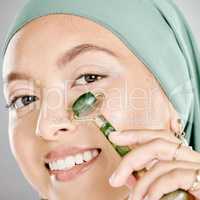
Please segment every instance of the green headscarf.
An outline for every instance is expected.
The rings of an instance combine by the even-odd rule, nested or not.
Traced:
[[[58,0],[29,0],[16,17],[16,18],[7,36],[3,52],[3,58],[10,40],[17,31],[30,21],[42,16],[53,14],[70,14],[85,17],[105,27],[118,37],[146,66],[154,75],[167,96],[183,121],[186,138],[195,150],[200,150],[200,71],[200,55],[193,35],[184,17],[172,0]]]

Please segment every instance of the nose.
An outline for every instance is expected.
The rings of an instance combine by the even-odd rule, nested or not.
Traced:
[[[69,134],[73,133],[75,131],[76,127],[75,125],[70,118],[68,113],[67,113],[63,111],[58,111],[57,109],[57,111],[52,113],[48,113],[48,116],[44,116],[44,115],[41,111],[39,116],[39,118],[38,116],[36,131],[36,136],[42,137],[43,139],[48,140],[56,140],[60,139],[62,135]]]
[[[38,136],[46,140],[51,140],[51,141],[60,139],[62,138],[61,136],[66,134],[70,134],[74,132],[76,128],[74,121],[75,120],[71,120],[71,114],[73,113],[68,113],[70,109],[66,106],[64,102],[60,103],[56,103],[56,107],[49,107],[47,102],[43,102],[43,105],[41,105],[39,114],[37,120],[36,128],[35,132],[36,136]],[[55,100],[54,98],[54,102],[55,104]]]

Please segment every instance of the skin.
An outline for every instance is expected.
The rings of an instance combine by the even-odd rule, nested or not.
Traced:
[[[52,200],[61,200],[68,199],[72,200],[83,199],[99,199],[126,200],[129,194],[131,199],[138,200],[142,199],[149,190],[149,198],[153,200],[159,199],[164,193],[180,187],[188,190],[194,180],[194,170],[200,167],[199,161],[200,157],[198,153],[183,146],[179,151],[177,161],[173,162],[171,160],[179,141],[172,132],[179,130],[177,122],[178,114],[170,102],[150,71],[140,61],[115,35],[101,26],[89,20],[76,16],[59,14],[41,17],[27,24],[11,39],[4,59],[3,74],[4,80],[10,72],[25,73],[31,76],[33,80],[18,80],[4,84],[4,92],[7,103],[15,96],[23,95],[38,96],[37,100],[21,108],[9,110],[9,135],[11,149],[24,175],[29,182],[42,197]],[[85,173],[68,182],[61,183],[50,177],[44,165],[44,156],[50,151],[58,147],[68,147],[70,146],[98,147],[102,149],[101,154],[91,168]],[[118,137],[111,134],[110,139],[115,143],[120,145],[125,144],[135,149],[122,158],[117,154],[110,144],[95,126],[91,123],[83,123],[71,121],[70,108],[71,103],[80,95],[89,90],[96,92],[103,91],[106,95],[106,100],[102,107],[101,111],[117,130],[121,130]],[[64,65],[60,58],[66,50],[83,43],[96,45],[111,50],[117,57],[112,56],[100,51],[86,52]],[[99,75],[100,79],[91,83],[77,84],[78,76],[89,73]],[[146,174],[137,181],[131,176],[132,171],[141,169],[148,166],[152,166]],[[109,178],[116,169],[118,177],[109,182]],[[159,160],[155,165],[152,161],[156,156]],[[190,192],[200,198],[199,192]],[[166,180],[172,188],[166,187]],[[163,109],[156,109],[158,104]],[[183,183],[179,182],[185,176]],[[107,76],[102,78],[101,74]],[[60,119],[55,122],[55,118]]]

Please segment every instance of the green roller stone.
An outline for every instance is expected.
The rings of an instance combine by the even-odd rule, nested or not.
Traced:
[[[72,108],[72,109],[76,116],[78,117],[86,115],[91,112],[94,108],[94,104],[95,104],[97,99],[96,99],[95,95],[92,94],[94,93],[88,92],[83,94],[73,103]]]
[[[72,108],[72,109],[74,113],[77,117],[84,116],[86,115],[95,109],[95,103],[97,102],[97,98],[95,96],[92,92],[88,92],[83,94],[73,103]],[[107,121],[103,115],[98,115],[98,119],[101,121],[99,127],[101,131],[112,145],[118,153],[122,156],[126,155],[131,149],[129,147],[125,146],[120,146],[116,145],[109,141],[108,136],[109,135],[111,131],[115,131],[115,128]]]

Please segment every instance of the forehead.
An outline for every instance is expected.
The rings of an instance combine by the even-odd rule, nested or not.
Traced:
[[[57,46],[63,42],[68,41],[65,45],[70,46],[70,44],[77,42],[84,42],[88,41],[96,43],[104,43],[102,44],[111,48],[116,45],[120,45],[123,46],[118,38],[110,31],[104,27],[90,20],[83,17],[73,15],[63,14],[53,14],[41,17],[40,17],[26,24],[22,29],[17,32],[10,42],[9,46],[13,46],[18,48],[18,53],[20,50],[24,50],[24,52],[29,52],[30,47],[32,49],[38,45],[43,45],[42,48],[53,46]],[[112,43],[113,40],[116,43]]]
[[[119,56],[124,54],[126,56],[130,52],[124,44],[113,33],[102,26],[90,20],[83,17],[71,15],[61,14],[54,14],[38,18],[28,23],[20,30],[19,30],[11,40],[9,45],[5,56],[4,69],[4,77],[13,71],[17,71],[21,72],[25,71],[29,74],[34,73],[37,77],[37,74],[45,73],[45,66],[51,67],[57,62],[55,62],[64,52],[82,44],[93,44],[102,48],[107,49]]]

